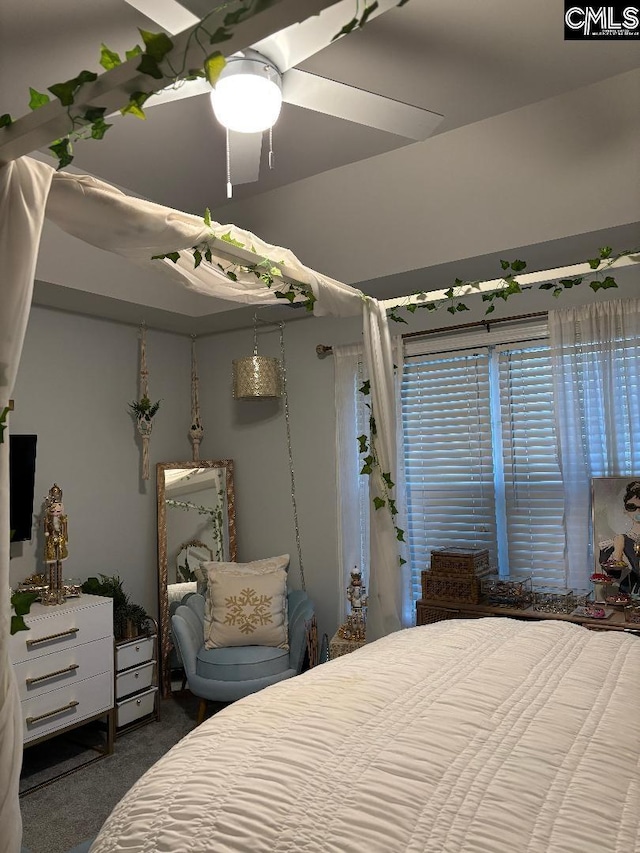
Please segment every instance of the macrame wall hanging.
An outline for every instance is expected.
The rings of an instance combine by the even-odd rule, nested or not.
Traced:
[[[152,420],[160,406],[160,400],[152,404],[149,397],[148,374],[146,359],[146,327],[144,323],[140,327],[139,339],[140,343],[140,350],[139,399],[128,405],[135,419],[138,433],[142,441],[142,471],[141,475],[143,480],[149,480],[149,444],[152,428]]]
[[[189,431],[189,436],[192,446],[192,459],[195,463],[200,460],[199,448],[204,432],[200,416],[199,395],[199,379],[197,369],[196,348],[196,336],[192,334],[191,359],[191,425]]]

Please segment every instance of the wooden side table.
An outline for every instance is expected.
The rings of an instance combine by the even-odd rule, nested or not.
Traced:
[[[336,632],[331,639],[329,645],[329,661],[354,651],[365,645],[366,640],[348,640],[342,637]]]
[[[475,604],[451,601],[447,602],[423,598],[416,602],[416,625],[426,625],[447,619],[478,618],[489,616],[499,616],[527,620],[551,620],[565,621],[581,625],[591,630],[622,631],[630,633],[640,633],[640,626],[624,622],[624,612],[619,610],[613,613],[609,618],[601,620],[563,613],[551,613],[534,610],[532,606],[522,609],[502,607],[485,603]]]

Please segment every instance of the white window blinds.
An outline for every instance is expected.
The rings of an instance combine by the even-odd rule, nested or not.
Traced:
[[[563,585],[564,573],[563,491],[557,459],[550,352],[546,341],[477,347],[471,350],[410,356],[406,359],[402,395],[405,444],[409,539],[414,596],[419,597],[421,570],[428,566],[431,550],[443,547],[489,548],[491,562],[504,574],[531,573],[537,583]]]
[[[500,347],[495,355],[498,361],[501,428],[499,441],[502,458],[501,476],[504,486],[505,537],[507,546],[506,565],[511,573],[532,573],[539,583],[562,584],[564,580],[564,557],[565,541],[563,521],[564,499],[561,475],[558,463],[550,353],[548,345],[517,349]]]
[[[497,557],[497,546],[491,428],[491,407],[489,389],[489,358],[486,352],[455,353],[409,358],[405,363],[402,393],[402,404],[405,440],[406,483],[410,555],[415,590],[419,589],[421,569],[427,568],[431,549],[454,545],[469,548],[488,547],[494,563]]]

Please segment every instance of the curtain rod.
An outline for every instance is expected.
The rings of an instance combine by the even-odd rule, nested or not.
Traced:
[[[540,311],[489,320],[483,320],[454,325],[445,326],[433,329],[423,331],[406,333],[402,335],[402,340],[415,337],[422,337],[428,335],[478,327],[484,327],[489,333],[490,327],[499,323],[511,322],[549,316],[547,311]]]
[[[445,326],[421,331],[406,333],[401,336],[403,340],[416,337],[423,337],[434,334],[449,332],[472,328],[483,327],[489,332],[491,326],[501,323],[510,322],[514,322],[543,317],[547,317],[548,312],[544,311],[540,311],[489,320],[483,320],[454,325]],[[333,346],[327,345],[317,344],[316,349],[317,356],[322,358],[333,353]]]

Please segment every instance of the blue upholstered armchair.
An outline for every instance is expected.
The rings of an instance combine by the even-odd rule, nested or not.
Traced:
[[[189,595],[185,603],[178,606],[171,620],[173,633],[183,664],[189,688],[194,695],[200,698],[197,724],[204,720],[207,701],[231,702],[300,673],[304,662],[306,647],[306,624],[314,615],[313,604],[304,591],[292,590],[287,595],[288,613],[289,650],[274,647],[251,645],[204,649],[204,618],[205,598],[199,594]]]

